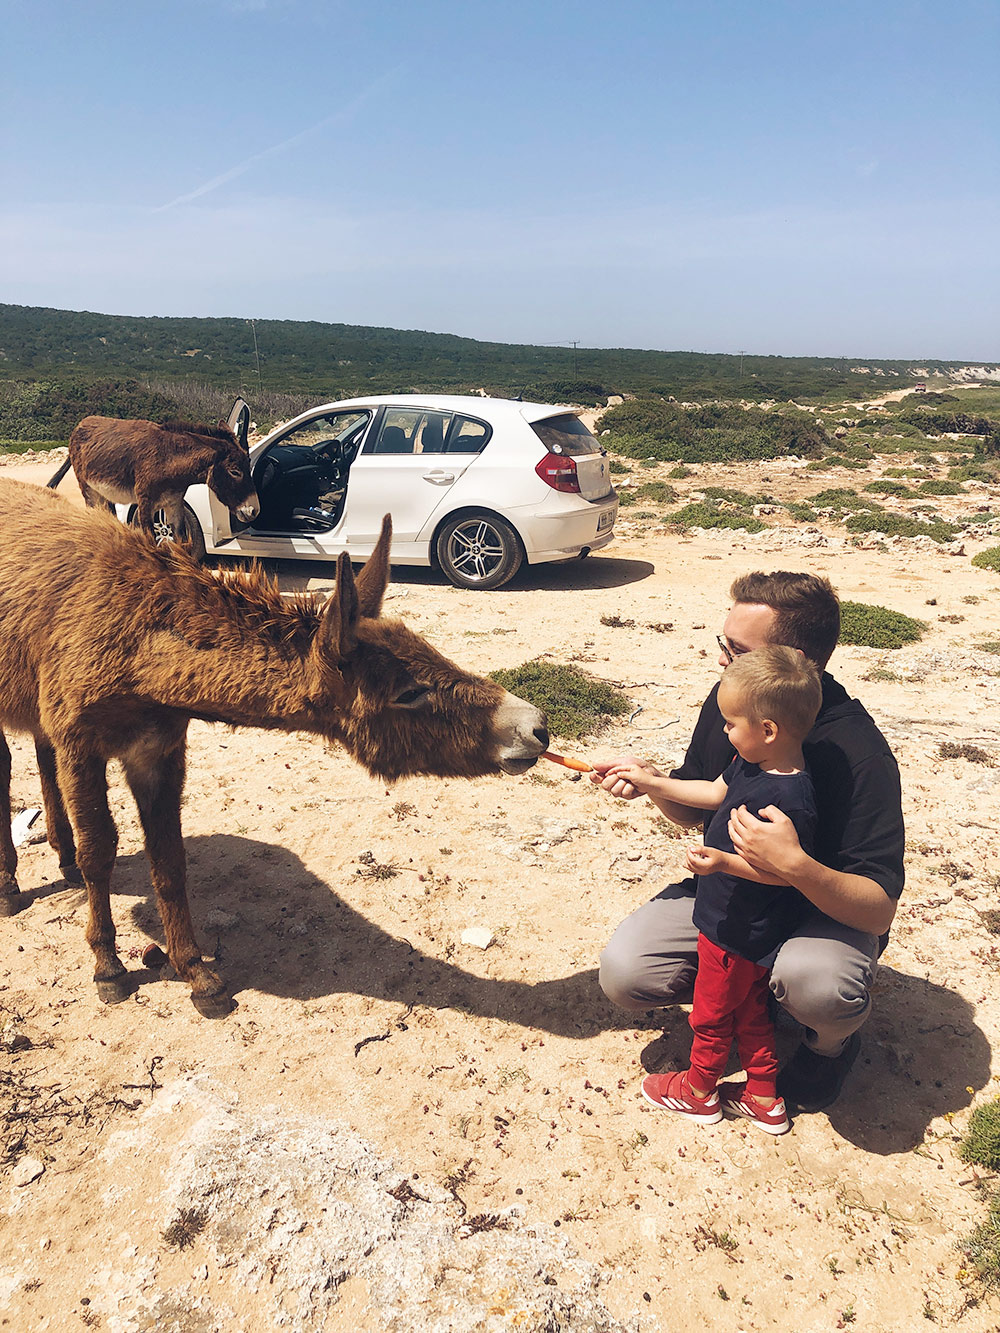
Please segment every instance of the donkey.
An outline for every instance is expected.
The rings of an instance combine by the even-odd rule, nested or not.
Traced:
[[[129,979],[117,953],[108,893],[118,839],[107,798],[107,763],[117,758],[137,803],[169,958],[202,1015],[219,1017],[232,1007],[221,978],[201,957],[189,914],[180,813],[188,723],[192,718],[287,731],[308,731],[340,743],[372,774],[389,780],[413,774],[466,777],[527,771],[549,743],[544,714],[487,679],[462,671],[406,626],[379,614],[389,575],[390,519],[386,516],[376,548],[356,579],[346,553],[337,563],[335,593],[324,605],[312,594],[283,599],[272,579],[257,570],[216,575],[196,563],[181,545],[156,542],[100,512],[82,510],[44,488],[0,480],[0,726],[34,734],[50,841],[70,879],[78,866],[90,901],[86,937],[96,958],[95,979],[100,1000],[113,1004],[130,994]],[[0,736],[0,915],[13,915],[21,905],[10,831],[10,754]]]
[[[259,514],[259,502],[251,477],[248,451],[226,425],[212,426],[172,421],[158,424],[142,419],[124,420],[93,415],[82,419],[69,438],[69,458],[46,484],[54,489],[72,465],[87,506],[112,508],[114,504],[137,503],[137,525],[152,535],[154,513],[161,509],[175,537],[184,531],[183,496],[188,487],[198,482],[206,483],[219,499],[245,523]]]

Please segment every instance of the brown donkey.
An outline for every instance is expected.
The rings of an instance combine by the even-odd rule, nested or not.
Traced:
[[[371,773],[389,779],[415,774],[468,777],[529,769],[549,742],[543,713],[486,679],[462,671],[402,623],[379,616],[389,573],[390,524],[387,515],[378,544],[356,580],[348,556],[339,557],[335,595],[322,606],[312,595],[283,600],[273,581],[258,572],[216,575],[196,564],[181,546],[156,543],[102,513],[82,511],[48,490],[0,480],[0,725],[35,736],[50,841],[69,879],[79,865],[90,903],[87,939],[95,954],[98,994],[110,1003],[130,994],[126,971],[117,954],[108,892],[118,838],[107,800],[107,763],[118,758],[136,801],[171,962],[202,1013],[215,1016],[232,1008],[221,979],[201,958],[189,915],[180,814],[189,719],[319,734],[341,744]],[[0,736],[0,915],[12,915],[21,906],[10,832],[10,752]]]
[[[86,504],[97,508],[136,502],[138,526],[153,534],[153,515],[160,509],[175,536],[184,532],[184,493],[190,485],[204,482],[237,517],[247,523],[259,514],[259,503],[251,477],[248,451],[226,425],[212,426],[172,421],[161,425],[142,419],[126,420],[93,415],[82,419],[69,438],[69,459],[46,484],[54,489],[72,465]]]

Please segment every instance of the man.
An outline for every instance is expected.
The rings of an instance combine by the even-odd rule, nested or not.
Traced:
[[[772,643],[797,648],[822,671],[823,703],[803,749],[816,790],[818,823],[813,857],[803,852],[791,821],[773,806],[757,813],[740,806],[729,819],[733,846],[755,869],[794,885],[815,909],[779,950],[768,981],[775,998],[804,1029],[804,1040],[779,1076],[778,1094],[801,1112],[819,1111],[835,1101],[860,1048],[859,1029],[869,1016],[876,959],[884,947],[903,884],[904,835],[898,767],[890,749],[869,714],[824,670],[840,636],[839,600],[828,580],[813,575],[780,571],[742,576],[731,587],[733,603],[718,639],[722,669],[741,654]],[[642,1011],[689,998],[697,965],[697,933],[692,920],[695,880],[670,885],[620,924],[601,957],[600,984],[610,999],[629,1010]],[[711,781],[724,771],[733,757],[716,700],[717,684],[703,706],[683,764],[671,776]],[[631,784],[607,775],[614,762],[598,763],[591,779],[618,798],[633,799],[639,794]],[[675,823],[686,826],[699,822],[699,813],[685,807],[660,805]]]

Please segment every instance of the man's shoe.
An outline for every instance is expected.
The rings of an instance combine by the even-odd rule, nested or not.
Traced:
[[[860,1033],[854,1032],[836,1057],[822,1057],[804,1045],[799,1046],[792,1058],[777,1077],[777,1093],[788,1104],[805,1113],[813,1113],[827,1108],[835,1102],[857,1057],[861,1045]]]

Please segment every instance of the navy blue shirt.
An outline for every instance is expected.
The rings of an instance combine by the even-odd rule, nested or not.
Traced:
[[[778,949],[798,927],[811,907],[807,899],[791,886],[763,884],[726,873],[715,873],[698,877],[693,919],[698,930],[723,949],[764,966],[770,966]],[[723,774],[728,794],[711,819],[705,834],[705,845],[730,853],[736,852],[728,831],[730,811],[745,804],[752,815],[773,804],[793,822],[803,850],[812,856],[815,844],[817,813],[813,783],[807,772],[788,774],[767,772],[737,756]]]

